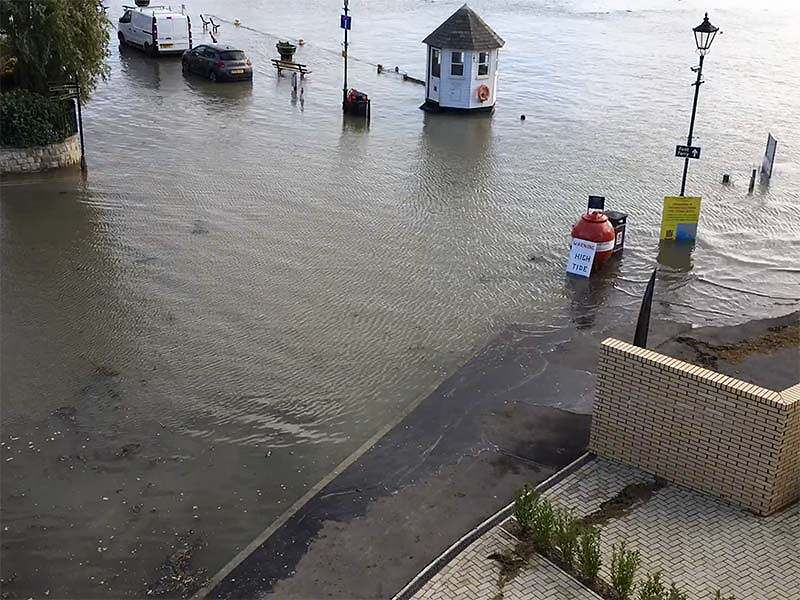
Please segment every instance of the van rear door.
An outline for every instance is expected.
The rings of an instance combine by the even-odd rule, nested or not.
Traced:
[[[168,52],[170,51],[181,52],[189,48],[189,40],[188,19],[187,15],[173,14],[171,15],[161,15],[157,18],[159,50]]]

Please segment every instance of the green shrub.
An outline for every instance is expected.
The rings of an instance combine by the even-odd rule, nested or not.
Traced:
[[[647,574],[646,580],[640,585],[639,592],[639,600],[667,600],[667,589],[661,579],[662,573],[660,572]]]
[[[551,549],[553,545],[553,537],[555,521],[555,513],[551,503],[546,499],[540,499],[534,508],[531,534],[534,545],[541,551],[545,553]]]
[[[580,531],[580,524],[571,511],[567,510],[559,510],[556,512],[553,533],[553,543],[556,548],[561,559],[567,566],[572,566],[577,548],[578,538]]]
[[[611,584],[617,596],[621,600],[628,600],[631,596],[635,587],[635,575],[640,563],[640,556],[638,551],[630,551],[626,549],[626,544],[623,540],[619,545],[615,545],[612,550],[611,579]]]
[[[688,600],[688,594],[684,592],[678,590],[674,583],[672,583],[669,592],[667,596],[667,600]]]
[[[728,596],[723,596],[721,590],[717,590],[716,594],[715,592],[714,600],[736,600],[734,595]]]
[[[0,146],[23,147],[46,145],[62,141],[74,133],[74,125],[71,114],[67,110],[64,101],[55,100],[34,92],[18,89],[0,95]]]
[[[533,527],[534,514],[540,498],[540,493],[526,484],[519,490],[515,499],[514,512],[514,516],[523,534],[529,534]]]
[[[578,539],[577,552],[577,559],[579,568],[582,576],[592,585],[597,579],[602,562],[600,550],[600,534],[599,529],[592,527],[582,529]]]

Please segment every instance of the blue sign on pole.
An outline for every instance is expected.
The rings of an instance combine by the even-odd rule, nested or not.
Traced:
[[[341,15],[340,26],[343,29],[350,30],[351,28],[351,17],[347,15]]]

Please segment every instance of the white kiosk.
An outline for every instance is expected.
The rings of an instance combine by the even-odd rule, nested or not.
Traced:
[[[422,41],[428,46],[426,82],[426,101],[420,108],[434,112],[442,110],[465,111],[492,111],[496,101],[499,48],[505,45],[504,40],[485,23],[481,17],[465,4]]]

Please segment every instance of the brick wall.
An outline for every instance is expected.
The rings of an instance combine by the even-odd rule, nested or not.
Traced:
[[[0,148],[0,173],[20,173],[41,171],[80,164],[80,143],[78,135],[74,135],[61,142],[49,145],[24,148]]]
[[[617,459],[655,474],[669,481],[712,494],[762,514],[769,514],[800,497],[800,384],[781,392],[770,390],[610,338],[602,343],[597,372],[596,394],[590,443],[591,450],[601,456]]]
[[[773,498],[774,508],[778,508],[787,504],[800,497],[800,383],[781,392],[782,399],[787,403],[788,415],[784,442],[779,459],[776,483],[776,487]]]

